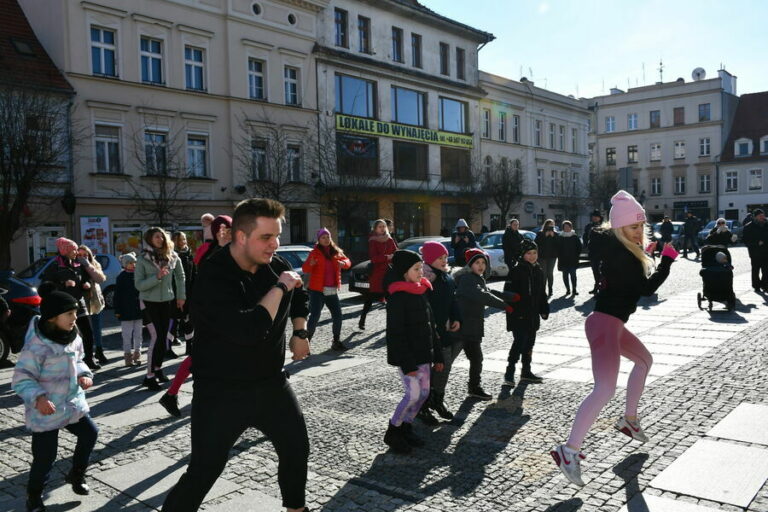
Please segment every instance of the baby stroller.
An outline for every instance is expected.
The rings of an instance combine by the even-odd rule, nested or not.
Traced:
[[[708,300],[708,311],[713,311],[713,302],[719,302],[725,304],[728,312],[734,310],[736,301],[733,289],[733,267],[730,253],[724,245],[709,245],[701,248],[701,258],[702,268],[700,272],[703,282],[703,293],[697,293],[698,308],[703,310],[702,303]]]

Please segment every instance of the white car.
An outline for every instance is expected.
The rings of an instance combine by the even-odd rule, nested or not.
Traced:
[[[491,277],[506,277],[509,273],[509,269],[504,259],[504,253],[502,243],[502,238],[505,230],[499,230],[484,234],[478,243],[479,247],[488,253],[491,265],[490,273]],[[519,233],[524,237],[531,240],[535,240],[535,233],[524,230],[519,230]]]

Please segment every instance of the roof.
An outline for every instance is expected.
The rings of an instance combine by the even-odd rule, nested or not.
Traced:
[[[389,0],[391,1],[426,15],[437,21],[448,24],[460,29],[472,33],[481,43],[487,43],[492,41],[496,38],[493,34],[475,28],[439,14],[423,5],[416,0]]]
[[[766,155],[761,156],[759,144],[761,137],[768,136],[768,91],[758,93],[740,95],[738,106],[734,118],[729,136],[723,149],[721,161],[746,161],[766,159]],[[734,141],[748,137],[753,143],[753,154],[747,157],[734,157]]]
[[[74,94],[74,90],[53,62],[37,38],[17,0],[0,0],[0,64],[0,84],[19,86],[26,88],[44,89],[69,94]]]

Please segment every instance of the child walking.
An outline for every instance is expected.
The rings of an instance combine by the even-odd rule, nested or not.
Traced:
[[[538,248],[536,242],[526,239],[521,244],[521,252],[518,264],[512,269],[504,286],[505,291],[519,294],[520,299],[513,312],[507,314],[507,330],[513,333],[513,343],[508,356],[508,363],[504,378],[504,385],[514,387],[515,366],[522,357],[522,369],[520,380],[539,383],[543,380],[531,371],[532,354],[537,332],[540,326],[540,318],[546,320],[550,313],[545,286],[545,275],[538,262]]]
[[[391,268],[386,275],[383,283],[388,293],[386,338],[388,363],[396,367],[406,393],[390,419],[384,441],[395,453],[409,453],[412,446],[423,446],[424,442],[412,432],[412,422],[430,393],[430,369],[433,363],[436,371],[443,371],[442,354],[431,309],[425,293],[433,288],[431,284],[423,275],[422,262],[418,253],[399,249],[393,255]]]
[[[468,390],[468,396],[485,400],[491,400],[491,395],[485,392],[481,386],[481,378],[483,357],[481,344],[484,333],[484,313],[486,306],[501,309],[510,313],[515,310],[506,302],[512,303],[519,299],[518,294],[500,292],[487,288],[485,277],[490,268],[490,264],[487,253],[481,250],[472,248],[465,251],[466,266],[455,274],[457,286],[457,297],[462,321],[459,333],[462,339],[464,352],[470,363]]]
[[[590,237],[605,237],[602,247],[601,278],[594,310],[586,320],[585,329],[592,356],[592,367],[595,383],[592,393],[586,397],[579,407],[567,443],[555,447],[550,453],[558,467],[572,483],[583,487],[580,464],[585,457],[580,451],[583,440],[602,409],[614,395],[622,355],[635,363],[628,380],[625,413],[614,424],[615,429],[635,440],[645,442],[648,438],[641,428],[638,416],[638,405],[652,361],[652,356],[640,340],[624,326],[635,309],[640,296],[651,296],[668,277],[671,265],[679,254],[670,244],[666,244],[661,253],[661,261],[654,272],[648,254],[654,251],[655,243],[648,244],[645,226],[646,216],[643,207],[627,192],[620,190],[611,198],[610,225],[603,231],[594,230]]]
[[[63,292],[46,290],[43,285],[42,294],[41,315],[33,317],[26,334],[24,347],[19,355],[12,378],[12,388],[24,401],[26,426],[32,433],[32,452],[33,458],[28,481],[26,507],[28,512],[45,511],[42,495],[57,454],[59,429],[65,428],[77,437],[71,470],[66,476],[66,481],[77,495],[88,495],[90,490],[85,481],[85,475],[91,453],[97,439],[98,429],[89,416],[89,408],[85,399],[85,392],[92,384],[93,373],[84,362],[83,344],[76,327],[78,303],[71,295]]]
[[[124,365],[128,367],[141,365],[141,354],[143,317],[140,305],[139,293],[134,284],[134,272],[137,259],[135,253],[131,252],[120,256],[119,260],[123,268],[116,280],[114,298],[114,309],[115,317],[120,321],[124,355]]]

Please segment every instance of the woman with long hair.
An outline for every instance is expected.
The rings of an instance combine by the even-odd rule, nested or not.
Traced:
[[[166,344],[172,310],[172,303],[175,299],[177,309],[183,309],[186,297],[183,268],[166,231],[159,227],[152,227],[144,233],[142,253],[136,264],[134,279],[136,289],[140,292],[140,296],[155,331],[147,352],[147,373],[142,385],[153,391],[161,390],[159,383],[170,381],[163,373],[162,366],[166,350]]]
[[[553,295],[554,271],[558,255],[558,235],[555,231],[554,219],[546,219],[535,239],[538,249],[538,261],[541,266],[544,273],[549,297]]]
[[[342,323],[342,316],[338,293],[341,283],[341,271],[350,268],[351,262],[332,239],[330,231],[326,227],[317,231],[317,243],[302,266],[302,270],[309,275],[309,285],[308,283],[310,311],[307,328],[310,341],[313,337],[322,311],[323,305],[327,306],[332,315],[332,330],[333,338],[331,349],[337,351],[347,350],[340,339]]]
[[[638,405],[652,361],[652,356],[640,340],[626,328],[625,324],[633,312],[640,297],[652,295],[668,277],[671,265],[679,254],[668,243],[663,250],[658,267],[654,270],[649,256],[655,248],[655,243],[648,244],[645,210],[629,193],[621,190],[611,198],[610,224],[599,231],[593,231],[590,237],[603,237],[602,246],[601,279],[596,297],[595,308],[586,321],[585,330],[590,347],[595,387],[579,406],[567,444],[558,445],[550,453],[558,466],[571,483],[582,486],[580,463],[585,457],[580,451],[583,440],[602,409],[615,394],[621,356],[631,360],[635,364],[628,378],[625,412],[614,424],[616,430],[640,442],[648,441],[638,418]]]
[[[106,281],[106,277],[99,262],[94,256],[90,248],[85,245],[78,246],[78,256],[82,262],[84,259],[88,264],[84,266],[91,279],[91,288],[84,296],[87,308],[90,313],[90,317],[95,347],[95,356],[100,365],[104,365],[109,362],[103,351],[102,340],[102,313],[105,306],[105,302],[100,285]]]
[[[364,330],[366,317],[372,307],[374,300],[381,300],[384,296],[383,279],[390,267],[393,255],[397,249],[397,245],[388,230],[386,223],[384,219],[379,219],[374,221],[368,242],[368,250],[372,268],[369,274],[369,289],[365,296],[365,300],[358,325],[359,329]]]

